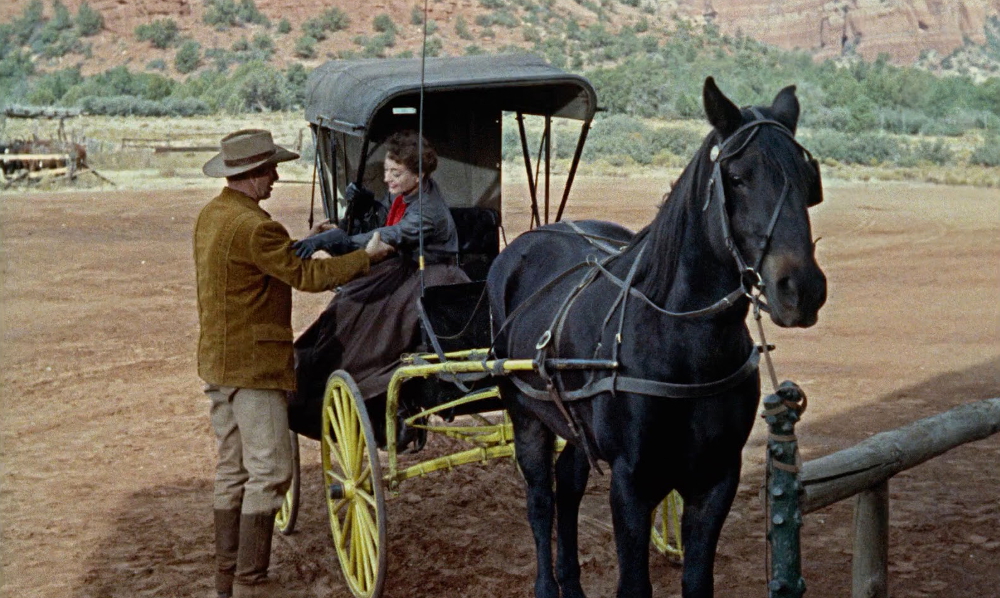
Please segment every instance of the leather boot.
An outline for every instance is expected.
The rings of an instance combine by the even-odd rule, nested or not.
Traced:
[[[216,562],[215,588],[219,598],[229,598],[232,593],[233,583],[236,567],[240,533],[240,509],[228,510],[215,509],[214,514]]]
[[[234,582],[232,588],[232,598],[312,598],[312,592],[297,591],[284,588],[268,577],[275,512],[256,514],[243,514],[240,519],[239,538],[239,545]]]

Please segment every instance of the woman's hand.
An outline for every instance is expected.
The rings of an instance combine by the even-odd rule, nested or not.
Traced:
[[[328,219],[320,222],[315,225],[309,232],[308,236],[312,236],[338,227]]]
[[[372,263],[377,263],[385,259],[395,252],[395,248],[381,240],[380,235],[376,230],[372,236],[365,248],[366,253],[369,255],[369,258]]]

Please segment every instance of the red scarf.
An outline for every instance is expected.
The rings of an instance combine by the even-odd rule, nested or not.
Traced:
[[[407,206],[404,201],[404,196],[400,193],[394,200],[390,208],[386,221],[385,226],[391,226],[396,224],[402,220]]]

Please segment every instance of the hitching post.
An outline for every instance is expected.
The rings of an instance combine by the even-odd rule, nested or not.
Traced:
[[[769,517],[767,534],[771,553],[770,580],[768,584],[769,598],[801,598],[805,591],[805,582],[801,574],[800,535],[802,516],[799,501],[802,486],[798,478],[798,453],[794,427],[805,407],[805,395],[798,386],[788,380],[779,386],[776,393],[765,397],[763,416],[769,427],[766,497]]]

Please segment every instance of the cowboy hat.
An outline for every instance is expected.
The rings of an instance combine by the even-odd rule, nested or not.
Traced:
[[[258,129],[243,129],[225,136],[220,143],[221,152],[203,165],[203,173],[210,177],[229,177],[250,171],[266,164],[272,164],[297,159],[300,155],[275,144],[270,131]]]

